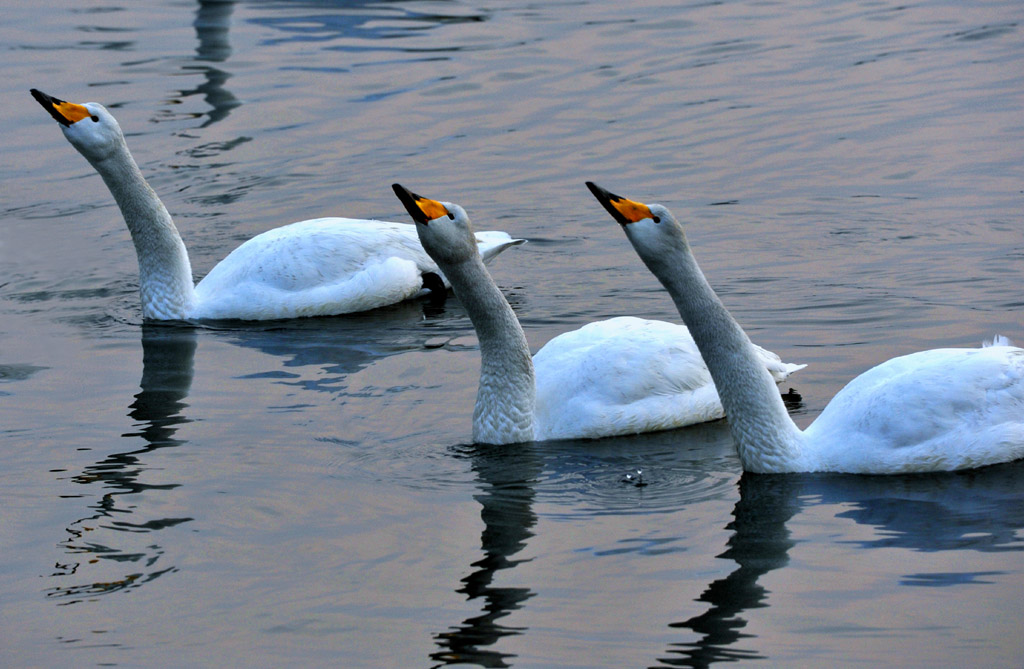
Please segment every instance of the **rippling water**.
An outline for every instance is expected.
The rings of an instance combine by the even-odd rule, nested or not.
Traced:
[[[97,665],[397,666],[696,666],[757,658],[768,664],[1018,665],[1024,515],[1021,465],[922,477],[742,476],[725,423],[629,438],[485,448],[468,443],[478,361],[477,342],[461,305],[413,302],[352,317],[254,325],[224,323],[198,329],[141,324],[136,262],[123,221],[101,181],[27,93],[32,86],[69,100],[103,102],[118,117],[140,166],[176,218],[199,276],[244,239],[284,223],[328,214],[408,220],[389,183],[465,205],[477,224],[531,239],[491,265],[534,347],[590,320],[625,314],[676,320],[671,302],[582,184],[588,178],[628,196],[673,207],[714,287],[757,342],[808,368],[793,378],[795,420],[807,425],[848,378],[891,356],[929,347],[974,345],[998,332],[1021,340],[1024,184],[1024,52],[1020,3],[737,3],[232,1],[58,3],[42,11],[26,3],[3,3],[5,134],[0,201],[0,548],[0,664],[7,666]],[[622,480],[639,468],[644,487]]]

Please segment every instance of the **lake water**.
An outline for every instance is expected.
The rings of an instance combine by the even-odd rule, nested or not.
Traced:
[[[792,378],[794,420],[806,426],[850,377],[894,355],[940,346],[973,346],[997,333],[1024,340],[1024,39],[1024,6],[1015,0],[922,3],[864,2],[427,2],[298,0],[19,3],[0,1],[4,114],[0,244],[0,665],[12,666],[664,667],[739,661],[760,665],[1019,666],[1024,656],[1024,462],[957,474],[887,477],[743,475],[725,422],[630,438],[490,447],[469,443],[479,355],[468,317],[455,298],[440,306],[415,301],[352,317],[191,329],[141,323],[136,262],[126,228],[103,183],[28,93],[33,86],[65,100],[103,102],[117,115],[140,166],[173,213],[200,277],[241,241],[277,225],[327,214],[409,221],[389,186],[395,180],[429,197],[462,203],[479,226],[530,239],[491,264],[535,350],[560,332],[618,314],[677,320],[674,306],[582,182],[674,208],[712,284],[755,341],[808,368]],[[642,468],[646,488],[620,481]]]

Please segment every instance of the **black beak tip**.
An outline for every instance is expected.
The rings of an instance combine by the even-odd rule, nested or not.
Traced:
[[[43,105],[47,105],[51,103],[52,99],[51,97],[35,88],[31,88],[30,91],[31,94],[36,101]]]
[[[48,95],[37,89],[33,88],[29,90],[34,99],[41,104],[57,122],[66,127],[70,125],[69,121],[65,118],[57,111],[56,106],[64,102],[64,101]]]
[[[425,215],[416,203],[416,201],[420,197],[397,183],[393,183],[392,188],[394,192],[415,222],[420,223],[428,223]]]
[[[613,194],[591,181],[586,181],[586,185],[595,197],[600,200],[618,200],[622,198]]]
[[[624,199],[604,189],[592,182],[588,181],[585,184],[595,197],[615,220],[624,226],[630,222],[616,209],[612,203]]]

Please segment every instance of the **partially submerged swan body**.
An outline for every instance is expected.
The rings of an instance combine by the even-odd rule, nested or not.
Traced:
[[[188,318],[259,320],[346,314],[373,309],[416,297],[429,290],[447,290],[449,284],[436,265],[423,250],[413,225],[380,221],[331,217],[298,222],[264,232],[243,243],[212,269],[195,287],[193,308]],[[502,232],[486,231],[478,234],[480,253],[485,263],[509,246],[524,243]]]
[[[186,248],[164,205],[144,178],[129,151],[117,121],[100,103],[73,104],[32,89],[32,96],[58,121],[66,138],[101,175],[123,214],[136,250],[139,266],[141,304],[144,318],[155,320],[229,319],[260,320],[345,314],[372,309],[414,297],[428,290],[443,290],[448,284],[420,244],[413,225],[348,218],[323,218],[295,223],[267,231],[243,243],[218,264],[195,286]],[[486,261],[510,246],[523,243],[502,232],[482,232],[478,234],[480,252]]]
[[[742,465],[745,471],[768,473],[825,471],[872,474],[949,471],[1007,462],[1024,457],[1024,351],[998,336],[991,345],[973,349],[935,349],[894,358],[856,377],[836,395],[817,419],[803,432],[793,423],[750,341],[710,287],[693,256],[681,226],[664,206],[639,203],[613,194],[589,182],[587,186],[623,228],[639,256],[672,296],[707,364],[725,408]]]
[[[422,244],[452,283],[453,290],[469,314],[479,338],[481,351],[481,376],[474,414],[473,439],[478,443],[498,444],[551,439],[594,438],[663,430],[721,418],[722,409],[709,374],[691,337],[684,326],[626,316],[593,323],[550,340],[531,360],[527,339],[514,313],[476,254],[473,230],[465,211],[456,204],[425,199],[396,184],[393,188],[417,224]],[[758,355],[773,377],[781,381],[803,366],[782,363],[776,355],[761,349]]]
[[[666,430],[721,419],[725,414],[710,374],[687,328],[675,323],[624,316],[590,323],[551,339],[533,357],[536,374],[536,409],[537,439],[592,438]],[[777,384],[806,366],[782,362],[778,355],[754,345],[760,360]]]

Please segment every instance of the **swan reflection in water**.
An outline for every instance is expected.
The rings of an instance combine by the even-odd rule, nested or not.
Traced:
[[[179,100],[196,95],[202,95],[204,100],[212,108],[206,113],[207,119],[199,126],[205,128],[228,117],[232,110],[242,104],[225,86],[232,74],[212,64],[225,62],[232,52],[229,39],[230,19],[235,4],[234,0],[199,0],[195,18],[193,23],[198,41],[195,58],[181,68],[187,72],[200,72],[205,80],[193,89],[178,91],[174,98]]]
[[[503,445],[474,445],[456,450],[456,457],[467,457],[476,476],[483,529],[480,546],[484,556],[472,564],[474,571],[462,579],[457,591],[469,601],[480,600],[480,613],[433,637],[440,650],[430,656],[439,666],[452,664],[491,667],[512,667],[515,655],[490,648],[509,636],[530,634],[528,628],[502,625],[499,620],[520,609],[536,592],[526,587],[494,587],[499,571],[516,567],[528,559],[516,559],[534,533],[538,517],[533,508],[540,485],[559,491],[559,495],[573,510],[568,513],[629,515],[642,524],[643,512],[637,508],[638,495],[643,494],[645,512],[659,514],[726,495],[736,477],[727,471],[736,461],[724,422],[711,422],[676,430],[589,441],[556,441]],[[655,472],[653,486],[639,487],[624,478],[641,468]],[[802,397],[791,388],[784,396],[791,411],[802,410]],[[691,446],[683,456],[679,451],[681,437]]]
[[[661,666],[706,667],[714,663],[767,658],[755,648],[754,636],[743,631],[748,622],[743,612],[770,606],[770,592],[757,582],[765,573],[788,566],[790,550],[795,544],[786,523],[803,508],[823,504],[848,508],[836,516],[874,527],[874,539],[854,543],[864,549],[899,548],[917,552],[960,551],[991,552],[1024,551],[1021,531],[1024,526],[1024,496],[1020,493],[1024,464],[1018,462],[959,472],[912,475],[870,476],[826,474],[743,475],[739,482],[740,498],[734,508],[728,549],[719,556],[738,563],[730,574],[711,583],[698,600],[709,605],[706,612],[669,626],[676,629],[687,629],[697,634],[697,641],[674,644]],[[976,582],[983,573],[966,571],[937,573],[911,573],[903,575],[899,585],[916,586],[956,585]]]
[[[521,607],[534,594],[529,588],[493,586],[497,572],[515,567],[525,560],[513,558],[524,549],[538,519],[532,508],[535,496],[535,488],[543,469],[542,460],[531,446],[519,444],[510,446],[476,445],[469,447],[460,455],[471,459],[473,471],[478,475],[479,493],[474,496],[481,505],[481,517],[485,526],[481,536],[482,558],[472,564],[474,571],[460,581],[462,585],[457,591],[469,600],[481,600],[481,613],[444,632],[435,635],[435,642],[442,649],[430,655],[432,660],[445,664],[469,664],[487,667],[509,667],[512,654],[487,649],[504,637],[524,633],[526,629],[502,625],[498,621]]]
[[[176,435],[181,426],[191,422],[186,414],[192,381],[199,328],[145,323],[141,327],[143,364],[139,391],[128,408],[134,427],[120,436],[132,444],[128,450],[121,449],[88,466],[69,480],[86,488],[66,497],[99,498],[88,507],[89,514],[65,527],[69,536],[60,544],[67,557],[58,562],[51,577],[75,582],[46,589],[46,596],[69,604],[88,597],[137,587],[177,568],[164,563],[164,546],[156,540],[155,532],[194,520],[190,517],[139,517],[153,507],[152,499],[139,499],[136,495],[149,496],[181,487],[186,482],[165,482],[169,468],[160,467],[158,451],[189,444]],[[441,308],[438,299],[423,299],[348,317],[247,324],[237,321],[211,324],[202,329],[203,336],[265,353],[272,368],[249,376],[272,378],[279,382],[309,390],[342,394],[348,376],[385,357],[423,348],[423,323]],[[429,328],[442,335],[451,334],[443,324]],[[154,483],[150,471],[158,471],[161,483]]]
[[[63,604],[75,603],[86,597],[135,588],[177,568],[161,563],[163,548],[153,535],[157,531],[191,521],[189,517],[165,517],[139,518],[139,505],[125,501],[124,497],[177,488],[179,483],[150,484],[146,476],[153,454],[161,449],[178,447],[186,442],[175,437],[179,426],[190,422],[184,414],[193,377],[193,361],[196,348],[196,332],[190,328],[147,325],[142,326],[143,368],[140,390],[129,407],[136,429],[121,436],[133,440],[142,438],[144,447],[111,454],[86,468],[70,480],[78,484],[102,489],[97,501],[89,507],[92,514],[71,524],[66,530],[71,536],[61,544],[70,559],[57,565],[53,577],[84,576],[83,564],[99,565],[116,573],[112,575],[108,571],[101,580],[51,588],[46,591],[48,597],[61,599]]]

